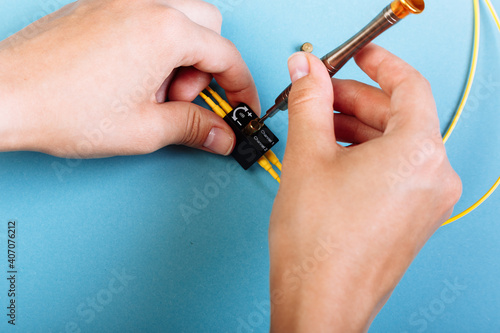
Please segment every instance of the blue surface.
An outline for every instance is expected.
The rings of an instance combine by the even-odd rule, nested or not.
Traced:
[[[7,303],[6,258],[0,258],[0,286],[0,332],[62,332],[77,327],[83,332],[229,332],[268,332],[268,268],[267,227],[273,199],[279,186],[258,167],[245,172],[232,160],[181,147],[169,147],[147,156],[111,158],[100,160],[71,161],[36,153],[0,153],[0,247],[5,254],[8,219],[17,219],[18,265],[17,326],[7,325],[6,309]],[[371,328],[370,332],[495,332],[500,330],[500,289],[497,284],[500,273],[500,193],[495,193],[482,207],[459,222],[439,230],[422,251]],[[316,1],[214,0],[224,14],[223,34],[236,44],[253,73],[264,107],[269,107],[275,97],[289,82],[286,60],[305,40],[314,44],[316,55],[322,55],[357,31],[387,4],[387,0]],[[472,40],[472,1],[437,1],[428,1],[426,12],[419,17],[409,18],[379,39],[378,43],[405,59],[423,73],[433,86],[443,131],[449,123],[463,90],[470,60]],[[447,146],[451,162],[464,182],[464,194],[455,211],[462,211],[484,194],[499,176],[500,109],[500,35],[482,2],[482,36],[478,74],[467,110]],[[56,0],[16,1],[1,0],[0,5],[0,40],[62,4]],[[283,157],[287,128],[286,114],[282,113],[268,123],[282,140],[274,151]],[[339,73],[339,77],[369,81],[352,63]],[[188,206],[197,212],[189,217],[181,213]],[[211,197],[202,200],[197,193],[206,191]],[[500,9],[500,0],[493,0],[493,4]],[[65,174],[57,173],[65,165]]]

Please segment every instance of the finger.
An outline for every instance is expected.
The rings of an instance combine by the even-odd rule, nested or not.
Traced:
[[[365,124],[355,117],[343,114],[334,114],[334,121],[335,133],[337,141],[346,143],[359,144],[375,139],[382,136],[383,132],[376,129]]]
[[[145,128],[152,129],[152,139],[159,148],[165,146],[174,144],[179,145],[184,145],[223,155],[229,155],[234,147],[235,141],[235,137],[233,132],[223,119],[212,112],[197,105],[186,102],[170,102],[163,104],[159,104],[149,105],[150,109],[145,113]]]
[[[290,93],[288,106],[289,108],[289,132],[287,149],[300,152],[315,151],[319,150],[327,154],[333,152],[331,148],[336,146],[333,122],[333,93],[331,80],[324,65],[317,57],[303,52],[299,52],[291,56],[288,62],[290,74],[292,81],[292,89]]]
[[[332,79],[334,90],[334,109],[346,115],[354,116],[365,124],[380,131],[384,131],[386,127],[390,112],[390,98],[381,90],[372,86],[352,80],[348,80]]]
[[[192,66],[203,72],[211,73],[218,83],[225,91],[229,102],[234,106],[242,102],[245,103],[258,113],[260,112],[260,105],[256,87],[250,72],[241,55],[232,43],[211,30],[192,24],[190,28],[186,28],[182,33],[190,42],[183,45],[184,48],[181,53],[181,58],[175,67],[183,66],[187,67]]]
[[[379,46],[374,44],[370,44],[360,51],[355,58],[357,64],[368,76],[379,84],[384,92],[391,96],[395,88],[408,79],[408,77],[418,77],[422,76],[416,70],[401,59]]]
[[[216,6],[204,1],[196,0],[185,0],[181,1],[175,0],[164,0],[163,3],[165,5],[175,9],[185,14],[190,20],[215,32],[220,34],[221,30],[222,20],[222,16],[220,12]]]
[[[427,128],[432,131],[439,127],[439,122],[430,84],[420,73],[402,60],[379,46],[372,44],[364,48],[356,57],[356,61],[361,69],[374,80],[379,84],[383,91],[391,97],[391,110],[389,122],[392,120],[393,124],[392,128],[412,128],[421,130]]]
[[[168,94],[169,101],[183,101],[190,102],[194,100],[201,91],[207,87],[212,79],[212,74],[202,72],[192,67],[181,67],[178,71],[174,79],[171,84]]]
[[[167,96],[169,91],[170,85],[174,78],[177,72],[177,68],[170,73],[170,74],[164,81],[160,87],[155,94],[157,103],[163,103],[167,101]]]

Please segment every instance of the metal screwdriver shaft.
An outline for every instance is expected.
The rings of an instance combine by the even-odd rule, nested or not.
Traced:
[[[424,0],[396,0],[389,4],[385,9],[357,34],[340,46],[326,55],[321,59],[325,65],[331,77],[332,77],[352,58],[364,47],[385,31],[410,14],[420,14],[425,8]],[[269,109],[263,117],[248,124],[248,132],[252,133],[260,129],[265,120],[274,116],[277,112],[288,108],[288,98],[292,87],[290,84],[278,97],[275,101],[275,105]]]

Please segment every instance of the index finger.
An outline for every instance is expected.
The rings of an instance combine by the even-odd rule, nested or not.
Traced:
[[[439,128],[439,121],[432,91],[429,83],[418,71],[402,60],[379,46],[372,44],[366,47],[357,55],[355,59],[359,67],[372,79],[377,82],[385,93],[391,97],[391,103],[388,123],[393,123],[397,122],[397,127],[404,126],[415,126],[420,129],[425,128],[429,128],[434,131]],[[393,126],[388,126],[390,130]]]
[[[183,56],[177,66],[192,66],[201,71],[212,74],[219,85],[223,88],[230,103],[234,106],[241,102],[248,104],[257,114],[260,114],[260,105],[256,86],[249,70],[241,55],[233,43],[209,29],[191,22],[189,31],[184,31],[186,38],[190,42],[186,44],[183,52]]]
[[[215,5],[204,1],[198,0],[185,0],[181,1],[175,0],[162,0],[163,5],[173,8],[183,13],[192,21],[198,24],[208,28],[220,34],[221,30],[222,18],[220,12]]]

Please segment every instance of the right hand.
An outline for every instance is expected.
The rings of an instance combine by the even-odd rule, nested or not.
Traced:
[[[366,330],[416,255],[428,239],[449,216],[461,193],[461,182],[448,161],[440,132],[436,108],[429,83],[412,67],[380,47],[370,44],[356,58],[358,66],[380,85],[381,89],[353,81],[333,80],[333,85],[322,62],[312,55],[301,53],[291,57],[289,64],[293,86],[289,100],[289,135],[283,165],[281,184],[272,212],[269,236],[271,271],[272,332],[349,332]],[[357,144],[347,148],[337,144],[336,140]],[[333,107],[342,113],[333,115]]]

